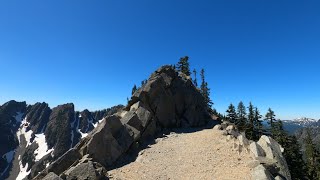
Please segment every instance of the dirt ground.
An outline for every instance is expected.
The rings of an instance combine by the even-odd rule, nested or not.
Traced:
[[[195,179],[234,180],[251,180],[251,169],[246,165],[251,159],[250,154],[244,151],[239,154],[237,150],[233,148],[234,144],[234,140],[227,141],[225,136],[222,135],[222,131],[211,129],[204,129],[204,130],[188,133],[171,133],[165,137],[156,139],[156,143],[151,145],[147,148],[139,152],[139,154],[136,160],[119,168],[109,171],[110,179],[120,180],[124,179],[137,180],[135,179],[153,180],[184,179],[182,180]]]

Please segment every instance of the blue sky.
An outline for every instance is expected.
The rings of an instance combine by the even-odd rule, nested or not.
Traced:
[[[157,0],[86,1],[82,0],[36,0],[30,1],[4,0],[0,3],[0,104],[12,99],[24,101],[30,104],[40,101],[47,101],[51,107],[73,101],[78,111],[86,108],[93,110],[100,109],[124,102],[130,95],[133,84],[138,84],[162,64],[175,64],[181,56],[189,55],[192,68],[205,68],[207,80],[212,91],[212,99],[217,110],[224,113],[229,103],[237,104],[241,99],[247,104],[251,101],[265,114],[268,107],[272,107],[276,113],[278,118],[287,119],[303,116],[314,118],[320,118],[320,8],[320,1],[274,0],[226,0],[215,1]]]

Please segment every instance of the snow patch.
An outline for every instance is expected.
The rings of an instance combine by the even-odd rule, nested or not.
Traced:
[[[30,142],[31,136],[33,132],[32,130],[27,131],[27,128],[29,124],[26,120],[27,120],[27,117],[25,117],[23,121],[22,120],[21,125],[19,129],[16,134],[18,138],[20,144],[21,141],[20,136],[20,135],[24,135],[26,142],[27,142],[27,146],[31,144]]]
[[[31,170],[27,171],[28,167],[28,164],[26,164],[23,168],[22,161],[20,159],[20,154],[19,156],[18,160],[19,158],[20,171],[16,179],[17,180],[21,180],[25,178],[30,172],[30,171]]]
[[[98,125],[99,124],[104,120],[104,118],[100,120],[99,119],[97,123],[93,124],[93,125],[95,129]]]
[[[81,138],[85,138],[88,134],[89,133],[83,133],[80,131],[78,132],[81,134]]]
[[[39,147],[35,150],[34,154],[35,152],[35,161],[39,161],[41,158],[50,153],[53,151],[53,147],[52,149],[48,149],[48,146],[45,140],[45,136],[42,132],[42,134],[35,134],[35,138],[34,140],[38,145]]]

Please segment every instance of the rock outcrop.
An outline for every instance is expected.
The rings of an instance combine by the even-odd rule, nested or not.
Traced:
[[[99,111],[91,112],[87,110],[80,112],[76,112],[72,103],[61,105],[55,108],[51,109],[47,103],[43,102],[32,105],[28,105],[24,102],[10,101],[0,106],[0,131],[2,132],[0,135],[0,179],[10,178],[15,179],[22,167],[25,171],[30,172],[30,177],[34,177],[41,171],[47,167],[51,162],[55,160],[79,142],[82,137],[87,135],[97,125],[99,120],[108,115],[110,115],[116,112],[125,106],[120,105]],[[22,144],[21,138],[26,140],[26,144]],[[10,171],[18,172],[12,175],[8,173]],[[13,166],[14,161],[16,161],[15,166]]]
[[[11,165],[10,165],[13,159],[14,149],[19,146],[19,142],[17,136],[16,137],[16,132],[19,127],[24,114],[25,114],[26,110],[26,102],[17,102],[12,100],[0,106],[0,161],[0,180],[2,176],[6,176],[6,172]]]
[[[239,133],[236,127],[232,124],[228,122],[224,122],[220,125],[216,125],[213,129],[221,130],[221,133],[226,136],[227,142],[233,139],[235,143],[234,146],[239,152],[239,153],[244,152],[250,153],[253,159],[252,161],[248,162],[248,166],[252,168],[252,178],[256,180],[269,180],[278,179],[287,180],[291,180],[290,172],[285,159],[282,153],[285,150],[273,139],[265,135],[262,135],[258,142],[250,141],[246,138],[244,134]]]
[[[47,127],[45,131],[46,139],[49,149],[54,148],[53,155],[54,156],[59,157],[69,149],[70,149],[72,142],[71,123],[76,120],[75,119],[75,115],[74,106],[71,102],[70,104],[60,105],[54,108],[53,109],[48,122]]]
[[[153,138],[156,133],[168,128],[183,127],[193,127],[205,125],[209,121],[211,117],[207,110],[207,106],[202,96],[193,84],[191,80],[180,75],[170,66],[163,66],[155,72],[143,86],[134,93],[125,110],[114,115],[106,117],[100,124],[76,145],[72,153],[69,151],[58,159],[66,159],[70,160],[76,154],[80,154],[81,157],[74,159],[74,162],[58,160],[53,163],[34,179],[40,179],[50,172],[54,171],[56,175],[65,176],[66,174],[62,173],[62,169],[69,172],[68,169],[76,169],[79,165],[78,161],[85,156],[92,159],[92,162],[100,164],[107,167],[112,165],[117,159],[123,155],[135,144],[143,141],[149,138]],[[59,172],[51,168],[54,167],[71,167],[59,169]],[[86,167],[91,166],[86,163]]]

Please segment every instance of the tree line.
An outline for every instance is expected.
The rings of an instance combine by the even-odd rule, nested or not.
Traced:
[[[231,103],[226,111],[226,115],[224,119],[234,124],[238,127],[239,131],[245,132],[247,138],[255,141],[259,140],[262,135],[266,135],[270,136],[274,139],[285,149],[283,154],[287,162],[289,169],[291,173],[292,179],[301,180],[308,179],[312,180],[316,179],[320,179],[320,154],[312,140],[312,137],[310,131],[308,131],[307,136],[304,140],[305,154],[303,154],[301,150],[302,148],[298,142],[296,136],[288,134],[284,129],[282,121],[275,118],[276,116],[274,111],[270,107],[264,117],[260,113],[257,107],[256,107],[250,102],[248,107],[246,108],[243,102],[240,101],[237,108]],[[267,121],[267,125],[263,125],[263,120]]]

